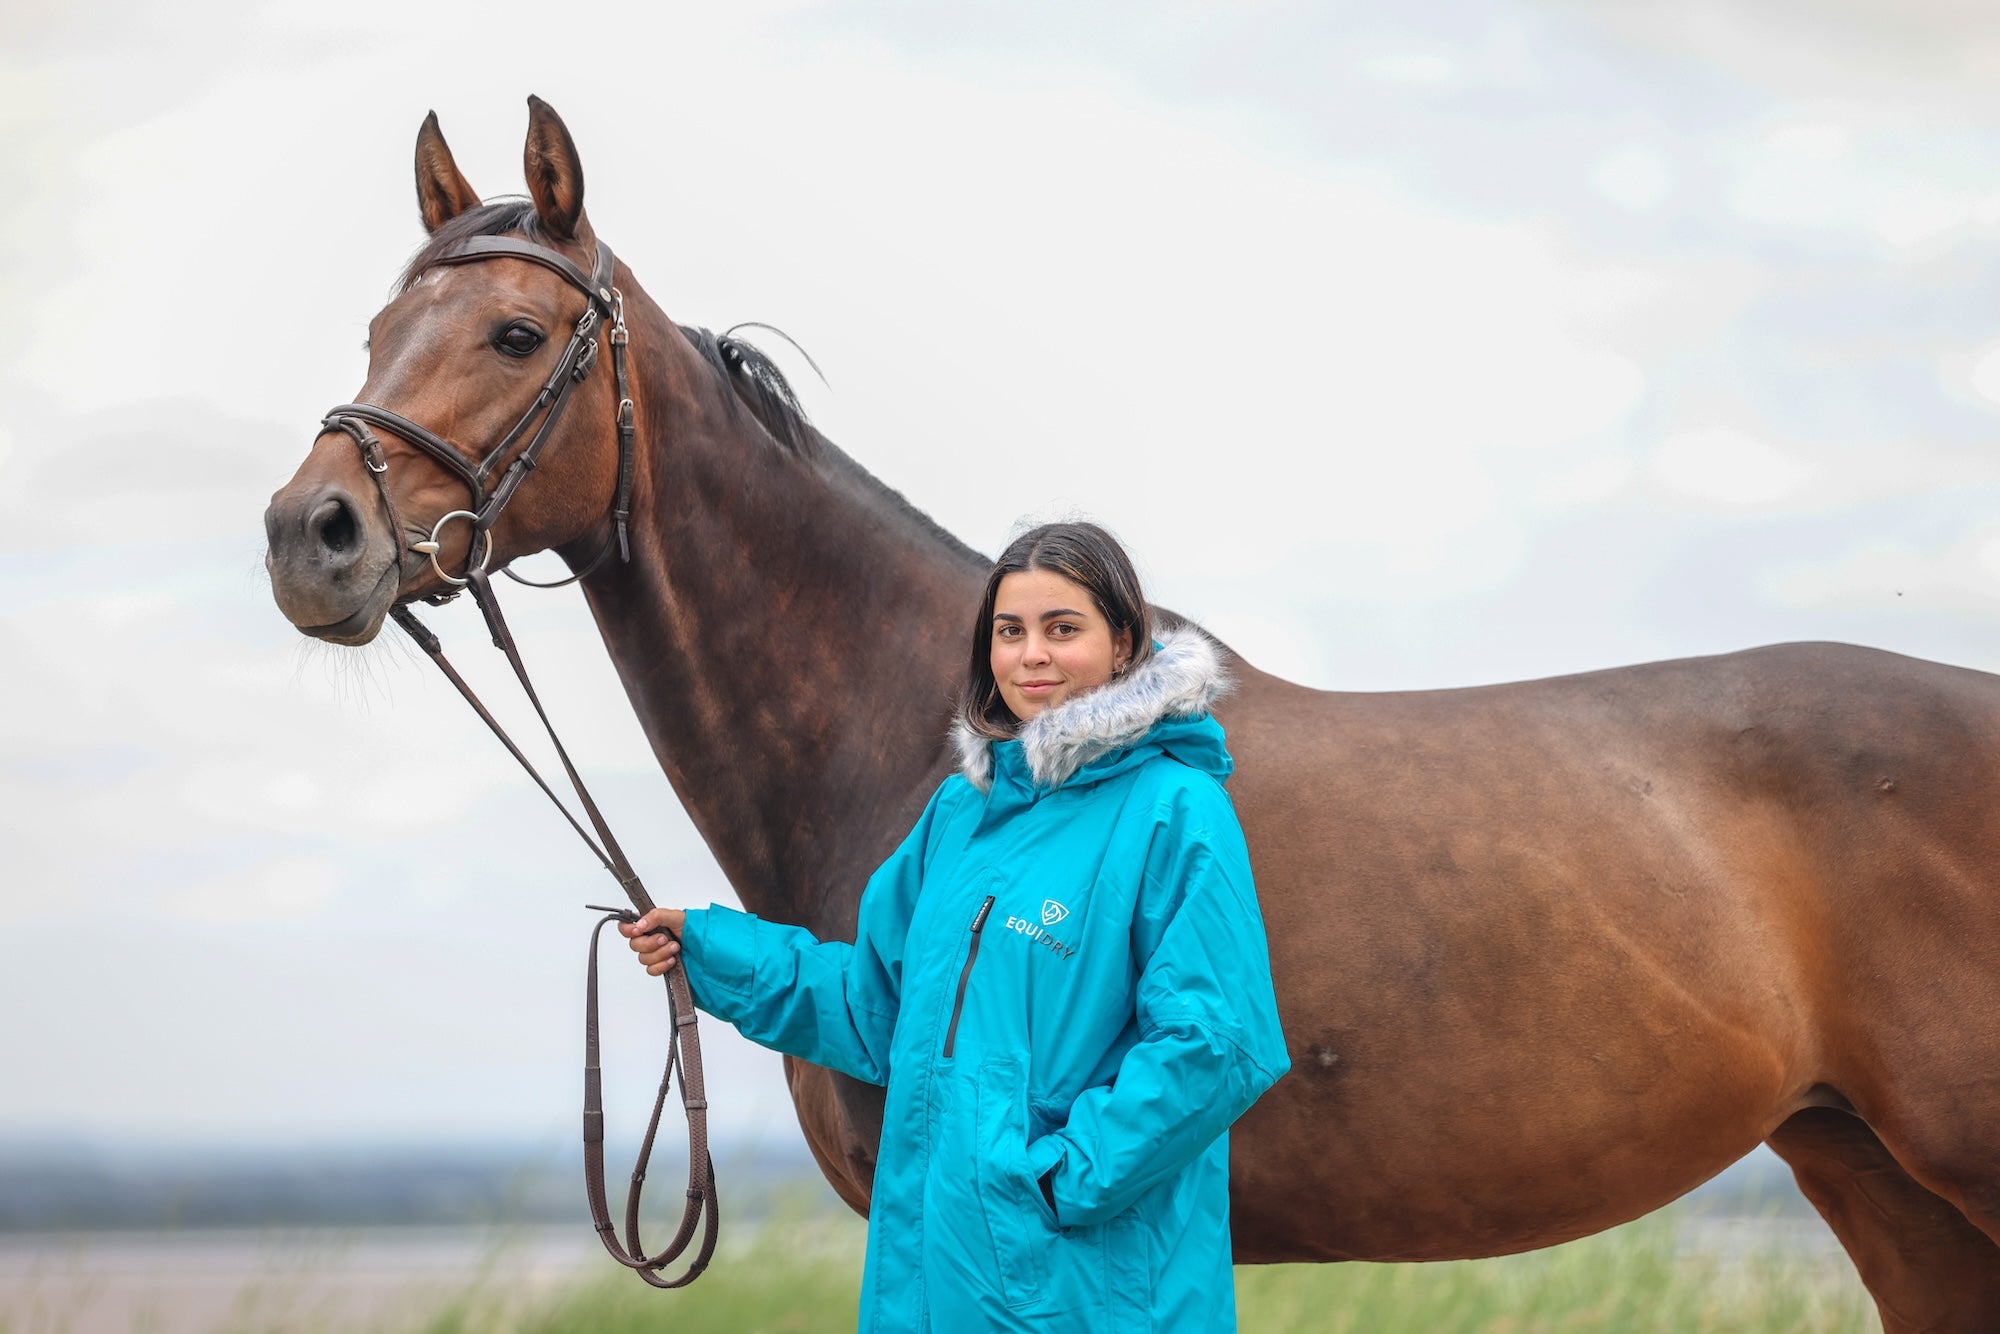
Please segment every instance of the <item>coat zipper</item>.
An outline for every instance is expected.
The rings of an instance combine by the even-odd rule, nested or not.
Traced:
[[[970,923],[970,947],[959,978],[952,1012],[943,1047],[943,1056],[948,1059],[953,1055],[956,1035],[970,975],[978,952],[984,924],[997,896],[988,895]]]

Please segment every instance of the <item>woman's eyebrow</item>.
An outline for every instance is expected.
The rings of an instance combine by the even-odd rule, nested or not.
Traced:
[[[1085,614],[1074,609],[1059,608],[1042,612],[1038,619],[1045,621],[1062,617],[1080,618]],[[996,611],[993,616],[993,620],[1019,623],[1024,619],[1017,614]]]

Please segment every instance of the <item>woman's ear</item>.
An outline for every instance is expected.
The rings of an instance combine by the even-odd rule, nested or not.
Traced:
[[[1134,637],[1131,628],[1127,627],[1114,637],[1113,675],[1121,675],[1129,664],[1133,653]]]

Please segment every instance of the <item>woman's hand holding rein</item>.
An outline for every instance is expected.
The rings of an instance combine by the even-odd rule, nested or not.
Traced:
[[[673,908],[655,907],[634,923],[618,923],[618,930],[629,938],[630,946],[650,975],[661,976],[675,966],[680,947],[678,938],[684,928],[685,911]]]

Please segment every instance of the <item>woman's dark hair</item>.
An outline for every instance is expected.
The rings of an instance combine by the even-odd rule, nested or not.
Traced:
[[[1126,671],[1152,654],[1151,614],[1132,563],[1117,539],[1100,526],[1085,521],[1044,524],[1019,535],[1000,555],[989,574],[973,628],[967,678],[958,715],[975,733],[996,740],[1012,739],[1019,723],[1001,696],[991,667],[992,625],[999,586],[1006,575],[1033,570],[1054,573],[1085,588],[1109,624],[1114,639],[1129,630],[1133,649]]]

